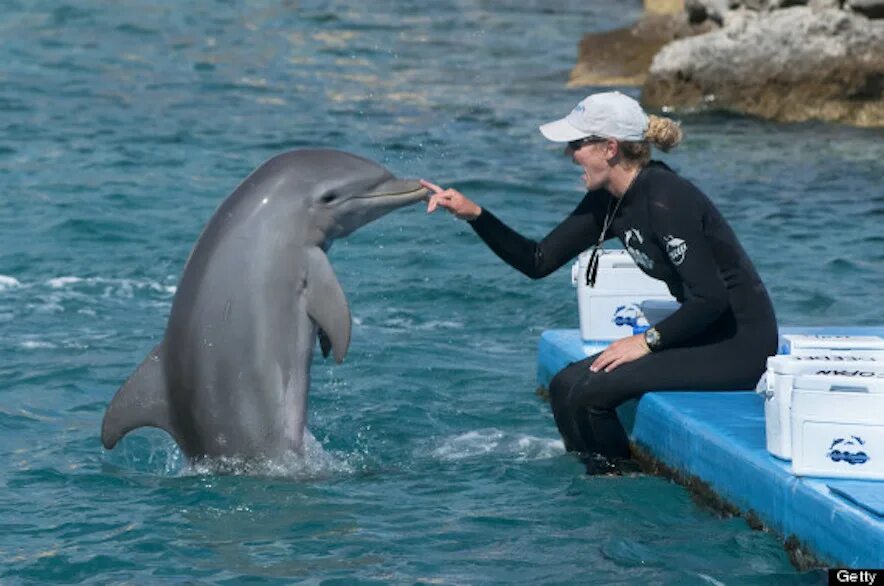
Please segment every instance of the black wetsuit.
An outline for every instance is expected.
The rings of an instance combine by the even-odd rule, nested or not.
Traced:
[[[664,282],[682,307],[655,326],[660,334],[660,346],[653,352],[608,372],[591,373],[589,366],[597,355],[564,367],[551,381],[549,390],[554,417],[567,449],[612,458],[629,457],[628,440],[613,408],[650,390],[733,390],[753,388],[764,370],[767,356],[776,353],[777,330],[773,307],[762,281],[729,225],[701,190],[656,160],[645,166],[625,194],[605,238],[617,237],[645,273]],[[486,210],[470,225],[502,260],[534,279],[548,275],[597,242],[607,210],[616,207],[616,201],[607,190],[589,191],[574,211],[539,243],[522,237]]]

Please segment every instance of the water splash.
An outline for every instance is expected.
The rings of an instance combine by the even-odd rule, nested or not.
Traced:
[[[526,435],[510,434],[496,428],[487,428],[468,432],[443,441],[441,445],[432,451],[434,457],[447,461],[454,461],[480,457],[485,455],[492,454],[497,458],[509,458],[522,461],[546,459],[556,457],[565,453],[564,445],[560,439],[543,438]]]
[[[303,455],[292,452],[275,459],[259,459],[235,457],[201,458],[187,465],[178,474],[182,476],[207,475],[264,476],[268,477],[285,478],[304,481],[325,479],[354,474],[354,468],[347,458],[335,453],[327,451],[309,432],[305,432],[305,451]]]
[[[13,277],[8,276],[4,275],[0,275],[0,291],[14,288],[21,287],[21,283]]]
[[[161,476],[186,477],[193,476],[222,475],[285,478],[302,481],[324,479],[352,475],[356,470],[360,454],[346,454],[327,450],[309,432],[305,432],[304,444],[305,450],[303,455],[291,452],[279,458],[205,457],[189,461],[170,437],[161,431],[147,429],[123,438],[115,450],[107,454],[108,462],[118,467]]]

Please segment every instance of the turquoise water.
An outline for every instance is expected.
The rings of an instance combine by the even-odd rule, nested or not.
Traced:
[[[162,431],[139,431],[110,453],[99,445],[99,424],[108,399],[162,335],[180,271],[200,230],[222,198],[261,161],[285,149],[316,145],[341,148],[378,160],[402,176],[420,176],[461,189],[526,234],[541,236],[580,200],[579,171],[539,136],[535,126],[566,112],[587,91],[563,87],[582,32],[618,26],[637,17],[640,2],[319,2],[6,2],[0,22],[0,438],[0,582],[7,583],[581,583],[815,583],[823,576],[796,572],[777,538],[695,505],[684,489],[656,477],[590,478],[563,451],[547,406],[535,396],[535,351],[543,329],[576,326],[576,306],[567,268],[540,282],[529,281],[498,261],[462,222],[415,207],[398,211],[335,245],[330,255],[354,311],[353,341],[344,365],[314,361],[310,427],[317,440],[306,460],[228,476],[188,465]],[[769,287],[783,324],[825,325],[883,323],[884,212],[882,132],[819,124],[784,125],[719,114],[681,115],[688,141],[665,159],[708,192],[737,231]]]

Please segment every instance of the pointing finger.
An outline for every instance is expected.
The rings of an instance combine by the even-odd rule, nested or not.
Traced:
[[[435,184],[421,178],[420,184],[425,187],[432,190],[435,193],[440,193],[444,191],[442,188]]]

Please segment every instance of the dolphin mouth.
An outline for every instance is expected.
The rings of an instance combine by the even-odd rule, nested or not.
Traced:
[[[430,195],[430,190],[422,186],[417,180],[403,179],[391,179],[381,183],[368,192],[356,197],[361,198],[369,198],[392,197],[404,199],[412,199],[416,201]]]

